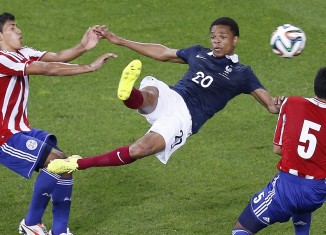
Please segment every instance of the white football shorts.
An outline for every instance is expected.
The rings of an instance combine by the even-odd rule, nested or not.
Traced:
[[[159,90],[159,94],[157,106],[155,110],[151,113],[146,115],[142,114],[152,126],[148,131],[149,132],[153,131],[159,134],[164,138],[166,146],[164,150],[154,155],[164,164],[168,164],[167,163],[170,157],[173,153],[175,151],[185,144],[186,140],[192,133],[192,122],[190,113],[186,104],[183,99],[178,93],[171,89],[168,85],[161,81],[151,76],[147,76],[140,82],[140,89],[141,89],[147,86],[154,86]]]

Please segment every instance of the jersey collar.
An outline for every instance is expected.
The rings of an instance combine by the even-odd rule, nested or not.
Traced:
[[[226,58],[231,59],[232,62],[234,63],[238,63],[239,62],[239,58],[237,54],[232,54],[234,55],[226,55]]]
[[[326,108],[326,103],[322,101],[315,98],[305,98],[312,103],[313,103],[318,106],[322,108]]]
[[[232,54],[234,55],[228,55],[224,56],[228,59],[229,59],[234,63],[238,63],[239,62],[239,58],[237,54]],[[207,53],[207,54],[211,56],[214,56],[215,58],[215,56],[212,51]]]

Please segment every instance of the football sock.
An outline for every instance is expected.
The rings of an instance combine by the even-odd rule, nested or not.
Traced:
[[[60,179],[59,179],[55,188],[52,193],[52,202],[53,206],[52,210],[53,218],[52,230],[52,234],[65,234],[67,233],[67,229],[70,211],[73,183],[73,179],[71,178],[62,178]]]
[[[131,109],[136,109],[140,108],[143,103],[144,99],[143,95],[142,95],[141,91],[135,88],[134,87],[130,95],[130,97],[126,100],[124,102],[125,106]]]
[[[116,149],[110,152],[100,155],[88,158],[79,159],[77,162],[78,166],[78,170],[83,170],[92,167],[116,166],[117,166],[129,164],[135,161],[136,159],[131,158],[129,152],[129,146],[125,146]]]
[[[238,228],[233,228],[232,233],[232,235],[250,235],[250,233],[245,230]]]
[[[48,172],[46,168],[44,168],[40,173],[37,178],[35,182],[34,187],[32,198],[29,209],[25,218],[25,221],[26,225],[30,226],[35,225],[39,223],[42,223],[42,217],[50,199],[52,191],[53,191],[60,176],[52,173]]]
[[[292,221],[294,226],[295,232],[296,235],[309,235],[309,233],[311,221],[312,214],[310,213],[307,213],[303,214],[296,214],[292,216]]]

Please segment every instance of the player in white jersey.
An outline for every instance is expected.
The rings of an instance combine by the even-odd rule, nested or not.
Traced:
[[[247,206],[240,215],[231,235],[251,235],[256,233],[268,226],[278,222],[282,223],[292,219],[296,235],[309,235],[312,213],[323,205],[326,200],[326,93],[326,67],[322,67],[318,72],[315,78],[314,84],[315,98],[289,97],[283,102],[277,123],[273,143],[274,152],[282,157],[277,166],[279,172],[267,185],[267,186],[253,196]]]
[[[90,64],[79,65],[66,63],[80,56],[85,52],[96,46],[100,38],[94,31],[95,26],[87,30],[80,43],[71,48],[56,52],[39,51],[29,47],[22,47],[23,38],[21,30],[17,26],[14,15],[10,13],[2,13],[0,17],[0,106],[1,110],[0,117],[0,163],[25,178],[30,178],[34,171],[41,171],[36,180],[29,209],[25,217],[18,226],[20,234],[44,235],[48,233],[42,222],[42,217],[51,197],[53,206],[53,221],[51,235],[71,234],[67,228],[70,210],[73,180],[71,174],[64,174],[60,175],[51,173],[46,168],[50,160],[61,159],[68,157],[57,147],[56,137],[42,130],[31,128],[27,115],[27,107],[29,91],[29,75],[56,75],[65,76],[91,72],[98,70],[110,57],[118,57],[111,53],[103,54]]]

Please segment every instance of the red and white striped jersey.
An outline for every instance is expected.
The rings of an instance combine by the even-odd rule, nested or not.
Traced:
[[[278,165],[278,169],[287,172],[304,177],[309,178],[322,179],[326,178],[326,103],[320,101],[314,98],[294,97],[288,97],[283,103],[280,112],[274,136],[274,144],[282,146],[282,157]]]
[[[0,120],[0,144],[6,141],[12,134],[24,131],[29,131],[31,128],[27,116],[27,107],[29,91],[29,76],[25,74],[26,67],[31,63],[38,60],[46,53],[45,51],[41,52],[29,47],[24,47],[15,52],[11,52],[3,50],[0,50],[0,105],[1,109]]]

